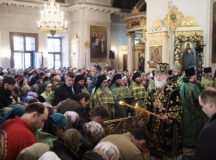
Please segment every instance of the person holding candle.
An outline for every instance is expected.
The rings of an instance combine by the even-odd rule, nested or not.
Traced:
[[[146,110],[161,116],[156,116],[152,114],[146,114],[149,115],[149,121],[147,125],[148,132],[149,136],[149,148],[151,156],[156,157],[160,159],[167,158],[173,158],[179,156],[181,153],[182,146],[181,141],[181,130],[180,126],[181,120],[181,101],[179,93],[179,88],[177,82],[171,80],[168,74],[169,68],[169,64],[165,63],[157,63],[156,67],[154,81],[155,83],[155,87],[150,94],[148,98],[144,100]]]

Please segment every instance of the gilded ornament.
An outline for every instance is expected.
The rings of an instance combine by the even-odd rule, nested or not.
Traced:
[[[138,13],[139,13],[139,11],[136,6],[134,7],[133,8],[131,12],[132,15],[134,15]]]
[[[162,24],[161,20],[155,20],[152,24],[151,29],[155,29],[164,28],[163,24]]]
[[[168,32],[163,31],[163,32],[149,33],[148,36],[151,37],[161,37],[168,36]]]
[[[174,4],[171,8],[169,5],[169,10],[167,14],[164,19],[164,20],[169,27],[170,28],[174,31],[176,30],[176,26],[177,28],[180,24],[184,16],[178,9]]]
[[[175,34],[175,36],[182,36],[180,35],[187,36],[191,36],[200,35],[201,36],[202,35],[202,31],[176,31]]]
[[[150,40],[149,45],[152,46],[159,46],[163,45],[163,40],[159,39],[161,40]]]
[[[180,26],[183,27],[198,27],[199,26],[193,17],[184,17],[182,21]]]

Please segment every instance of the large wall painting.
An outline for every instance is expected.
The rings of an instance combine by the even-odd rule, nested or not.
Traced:
[[[102,62],[102,63],[106,62],[107,58],[107,27],[103,26],[95,26],[91,25],[90,28],[90,59],[91,63]]]

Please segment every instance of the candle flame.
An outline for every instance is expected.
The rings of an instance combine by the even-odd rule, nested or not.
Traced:
[[[119,103],[120,105],[124,105],[122,104],[125,102],[121,101]]]

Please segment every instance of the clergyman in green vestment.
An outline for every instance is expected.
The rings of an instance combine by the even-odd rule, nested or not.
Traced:
[[[190,68],[185,70],[186,78],[185,76],[184,82],[180,87],[180,94],[182,102],[182,124],[181,122],[182,129],[182,133],[183,151],[183,155],[182,160],[193,160],[194,158],[195,150],[198,136],[205,122],[205,116],[199,104],[199,102],[198,98],[200,93],[200,89],[196,83],[196,76],[194,68]]]
[[[112,93],[108,86],[106,75],[102,75],[98,77],[97,83],[95,88],[95,92],[93,97],[94,105],[97,106],[101,105],[105,107],[108,111],[109,115],[109,119],[110,119],[114,118],[115,112],[114,104],[115,106],[115,104]]]

